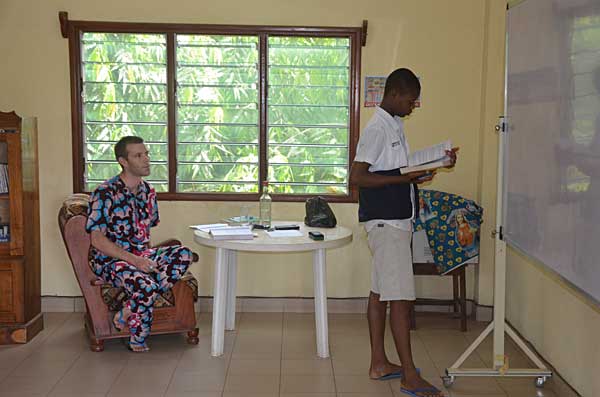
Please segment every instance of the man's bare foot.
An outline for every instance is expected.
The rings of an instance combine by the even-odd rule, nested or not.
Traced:
[[[423,379],[418,373],[413,373],[406,376],[402,378],[401,382],[402,390],[405,394],[412,395],[419,397],[445,397],[445,395],[439,390],[428,382]],[[407,392],[411,393],[413,394],[408,394]]]
[[[147,343],[142,343],[132,342],[130,341],[128,345],[128,348],[130,351],[138,353],[145,352],[149,351],[151,349],[145,344]]]
[[[394,378],[402,377],[403,372],[403,368],[399,365],[393,363],[387,362],[386,364],[374,366],[372,364],[369,371],[369,377],[374,380],[380,379],[384,377],[395,375]]]
[[[128,319],[131,314],[131,310],[127,308],[123,308],[117,312],[113,318],[113,324],[116,330],[120,332],[121,331],[127,326],[127,323]]]

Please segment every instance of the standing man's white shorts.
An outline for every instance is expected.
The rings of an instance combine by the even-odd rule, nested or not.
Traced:
[[[371,291],[381,296],[379,301],[404,300],[415,300],[415,289],[411,247],[412,233],[382,222],[374,226],[368,233],[368,241],[372,256],[372,282]]]

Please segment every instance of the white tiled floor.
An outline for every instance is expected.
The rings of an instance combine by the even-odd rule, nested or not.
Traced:
[[[242,313],[238,315],[238,330],[226,334],[224,356],[217,358],[210,357],[210,313],[199,314],[200,342],[197,346],[188,345],[180,335],[153,336],[149,341],[152,351],[145,354],[129,353],[120,341],[108,341],[102,354],[89,351],[81,313],[45,313],[45,330],[27,345],[0,346],[0,396],[36,396],[69,397],[118,396],[271,397],[387,397],[402,396],[399,381],[373,381],[368,378],[369,341],[365,314],[329,314],[331,359],[316,359],[315,349],[314,318],[313,313]],[[442,315],[429,314],[418,317],[419,330],[412,332],[413,355],[423,375],[434,384],[444,390],[440,377],[484,327],[483,323],[470,322],[468,333],[459,332],[457,321]],[[446,391],[448,396],[523,397],[570,397],[574,395],[560,381],[550,380],[543,389],[535,389],[532,379],[458,378],[452,388]],[[491,341],[487,339],[467,362],[468,366],[482,367],[491,364]],[[507,349],[512,365],[531,366],[527,358],[511,343],[507,341]],[[398,360],[389,331],[385,342],[390,359]]]

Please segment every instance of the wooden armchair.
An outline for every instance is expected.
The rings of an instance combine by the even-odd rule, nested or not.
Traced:
[[[89,196],[85,194],[76,194],[66,199],[59,213],[58,222],[65,245],[86,304],[85,324],[90,340],[91,351],[100,352],[104,350],[104,340],[108,339],[130,337],[126,327],[121,333],[113,327],[112,319],[124,295],[95,275],[91,269],[88,257],[90,246],[90,236],[85,230]],[[187,333],[187,341],[191,344],[197,344],[199,330],[196,326],[194,303],[197,298],[197,283],[194,277],[188,271],[183,279],[177,282],[170,293],[165,294],[155,302],[154,317],[151,335],[173,333]],[[167,246],[181,243],[176,240],[170,240],[157,245]],[[194,253],[194,262],[198,261],[198,256]]]

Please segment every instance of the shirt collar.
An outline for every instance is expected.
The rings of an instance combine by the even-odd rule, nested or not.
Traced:
[[[383,109],[377,105],[376,110],[376,114],[383,120],[391,126],[392,126],[397,130],[402,130],[403,122],[401,118],[397,116],[393,116]]]
[[[122,189],[124,192],[129,193],[133,193],[127,186],[119,174],[116,178],[115,182],[118,188]],[[142,179],[138,185],[138,187],[136,195],[137,195],[141,193],[147,193],[147,188],[146,184],[143,179]]]

